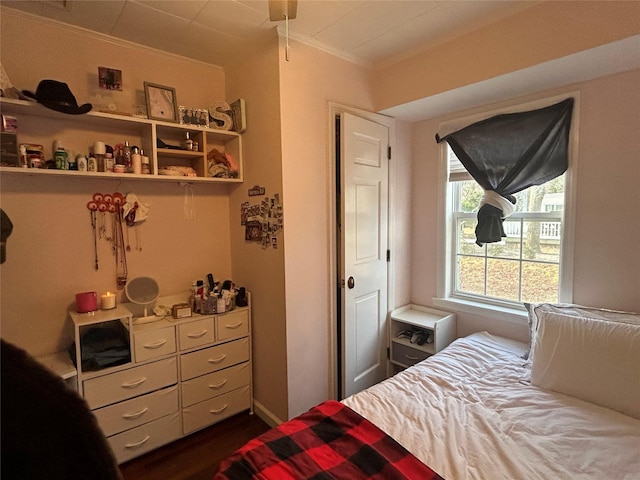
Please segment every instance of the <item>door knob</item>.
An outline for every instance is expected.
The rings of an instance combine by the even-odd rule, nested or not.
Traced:
[[[355,281],[353,277],[352,276],[348,278],[347,285],[349,289],[353,289],[355,285]]]

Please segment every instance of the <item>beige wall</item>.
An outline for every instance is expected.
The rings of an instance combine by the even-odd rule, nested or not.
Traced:
[[[331,324],[329,267],[330,263],[329,236],[331,164],[328,104],[332,101],[369,110],[373,107],[365,70],[297,42],[290,42],[291,48],[289,63],[280,56],[282,152],[282,164],[284,196],[287,202],[285,216],[289,228],[285,227],[286,258],[285,263],[286,289],[289,415],[293,416],[330,397],[331,390],[329,349]]]
[[[279,194],[282,202],[286,202],[286,195],[283,195],[280,114],[280,94],[278,60],[278,40],[274,29],[271,43],[257,47],[243,56],[237,64],[227,70],[228,95],[231,100],[241,97],[245,99],[247,108],[247,129],[243,136],[245,167],[245,182],[236,188],[231,195],[231,224],[233,260],[233,276],[246,284],[253,294],[253,320],[254,396],[258,413],[270,418],[282,420],[288,418],[288,403],[285,286],[284,264],[285,252],[285,234],[278,234],[278,249],[264,248],[257,242],[244,242],[244,231],[240,225],[239,211],[241,202],[258,203],[263,197],[248,197],[248,188],[257,185],[265,187],[267,197],[273,198],[274,194]],[[284,230],[295,229],[295,225],[290,221],[286,205],[284,211]]]
[[[577,169],[577,200],[574,254],[574,278],[573,301],[580,304],[606,308],[640,311],[640,257],[635,246],[640,238],[640,224],[637,220],[640,207],[640,162],[640,140],[638,136],[640,129],[640,69],[544,92],[485,108],[490,110],[500,106],[571,92],[579,92],[579,118],[573,126],[578,128],[578,150]],[[414,302],[430,305],[436,294],[437,267],[436,260],[438,230],[432,227],[438,219],[437,198],[437,176],[432,173],[438,169],[439,147],[433,139],[440,122],[477,113],[480,108],[418,123],[414,126],[414,171],[412,273],[412,298]],[[527,336],[525,323],[515,324],[458,313],[458,335],[463,336],[473,332],[486,329],[495,333],[525,340]]]
[[[381,110],[482,81],[628,37],[640,33],[640,2],[626,1],[545,1],[485,27],[380,70],[373,74],[373,85],[376,110]]]
[[[116,290],[114,259],[105,240],[99,241],[99,271],[94,270],[93,238],[86,204],[95,192],[133,192],[150,205],[150,218],[130,233],[132,249],[127,258],[129,276],[150,275],[157,278],[163,296],[188,290],[193,280],[212,272],[216,278],[229,278],[232,274],[230,251],[230,210],[227,186],[197,184],[194,188],[193,208],[197,219],[186,219],[184,213],[185,189],[176,183],[96,180],[55,177],[45,178],[3,174],[1,181],[1,205],[14,223],[14,231],[8,242],[8,258],[1,271],[1,336],[36,354],[46,354],[65,349],[71,343],[71,332],[66,312],[74,307],[75,293],[91,290],[100,292]],[[119,109],[130,110],[131,101],[142,88],[142,81],[147,80],[175,87],[179,103],[205,107],[214,101],[225,98],[224,72],[218,67],[196,62],[120,42],[37,19],[2,8],[0,58],[12,83],[21,88],[35,89],[40,79],[51,78],[67,82],[81,104],[91,100],[97,88],[97,66],[106,66],[122,69],[125,91],[111,93]],[[135,250],[135,230],[139,235],[142,251]],[[76,140],[69,136],[68,144]]]
[[[7,8],[2,8],[0,59],[12,83],[17,87],[35,92],[39,81],[43,79],[54,79],[67,83],[79,103],[93,103],[96,110],[112,103],[122,112],[132,112],[135,105],[144,105],[143,81],[175,87],[178,104],[187,106],[206,108],[215,101],[225,100],[225,75],[222,68],[133,44],[116,40],[108,36],[62,25]],[[98,66],[122,70],[124,88],[122,92],[98,89]]]

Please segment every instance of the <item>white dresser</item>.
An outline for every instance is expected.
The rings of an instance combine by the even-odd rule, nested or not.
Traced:
[[[132,322],[133,316],[126,307],[119,305],[116,309],[82,314],[70,312],[75,331],[75,347],[76,359],[85,354],[84,362],[77,361],[78,390],[94,413],[120,464],[121,463],[245,410],[252,411],[251,317],[250,306],[238,308],[227,313],[212,315],[197,315],[176,320],[170,317],[155,322],[137,325]],[[129,358],[121,358],[112,365],[113,359],[107,354],[101,356],[100,350],[113,345],[115,339],[129,348]],[[89,351],[94,353],[100,361],[85,361]],[[102,344],[94,342],[97,336]]]

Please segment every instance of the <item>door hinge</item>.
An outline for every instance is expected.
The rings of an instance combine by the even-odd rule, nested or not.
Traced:
[[[390,255],[390,250],[387,250],[386,253],[386,261],[389,262],[390,262],[391,254]]]
[[[387,359],[390,359],[390,347],[387,347],[386,351]]]
[[[391,160],[391,146],[388,146],[388,160]]]
[[[345,286],[345,281],[344,279],[340,279],[338,287],[340,288],[344,288]]]

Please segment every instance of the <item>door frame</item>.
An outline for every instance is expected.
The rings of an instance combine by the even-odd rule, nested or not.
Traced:
[[[337,226],[337,216],[336,185],[338,172],[336,168],[336,138],[335,119],[337,114],[348,113],[384,125],[389,129],[389,144],[393,153],[395,149],[395,118],[351,107],[333,102],[328,102],[328,146],[327,159],[329,167],[328,189],[329,193],[329,240],[329,299],[330,359],[329,392],[331,398],[337,399],[339,388],[338,384],[339,378],[338,372],[341,367],[338,361],[338,314],[338,298],[337,294],[339,267],[337,259],[339,252],[339,242]],[[394,188],[396,175],[392,153],[392,158],[389,162],[388,183],[388,249],[392,252],[391,261],[387,263],[387,308],[390,312],[395,304],[393,287],[395,277],[393,255],[395,244],[394,220],[395,192]],[[387,376],[389,373],[389,362],[387,362]]]

